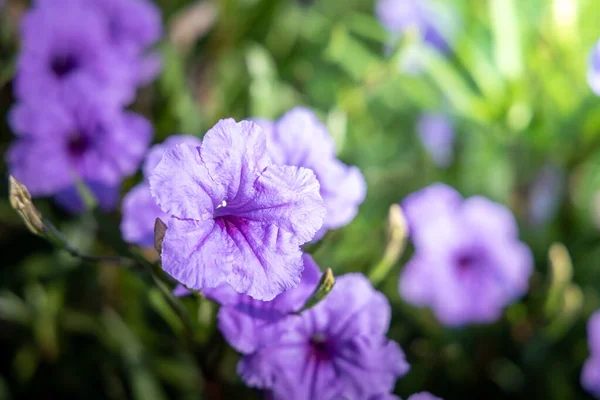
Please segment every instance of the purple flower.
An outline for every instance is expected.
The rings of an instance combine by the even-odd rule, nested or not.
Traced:
[[[532,256],[528,247],[518,240],[518,229],[513,216],[506,207],[479,196],[463,199],[454,189],[442,184],[435,184],[407,197],[401,204],[409,225],[409,229],[415,248],[415,254],[406,266],[401,276],[399,287],[400,293],[406,301],[419,306],[430,306],[437,317],[444,324],[454,326],[472,323],[485,323],[497,320],[506,306],[526,292],[533,265]]]
[[[426,43],[443,52],[447,52],[450,48],[449,43],[454,35],[454,31],[456,23],[455,18],[450,9],[446,7],[441,7],[429,0],[379,0],[376,5],[376,14],[378,18],[387,30],[394,36],[401,36],[411,30],[416,30],[420,35],[422,40]]]
[[[269,153],[274,163],[281,165],[291,165],[308,168],[314,171],[320,184],[320,193],[327,208],[327,213],[322,231],[316,237],[320,237],[329,229],[337,229],[351,222],[358,210],[359,205],[363,202],[366,194],[366,184],[360,170],[356,167],[346,165],[337,159],[335,153],[335,145],[327,129],[309,109],[298,107],[289,111],[274,123],[263,120],[257,121],[267,134],[267,145]]]
[[[135,91],[135,71],[131,64],[116,51],[109,40],[109,28],[104,18],[95,10],[86,6],[81,2],[60,2],[47,6],[39,6],[29,10],[23,19],[21,27],[21,50],[18,57],[15,85],[16,96],[22,100],[36,100],[41,97],[49,99],[66,95],[73,80],[86,80],[95,85],[93,91],[103,91],[103,96],[115,102],[127,103],[133,98]]]
[[[540,170],[530,188],[527,215],[528,213],[528,222],[532,225],[538,227],[546,223],[555,215],[564,191],[564,183],[565,179],[564,172],[551,164],[547,164]]]
[[[274,399],[316,399],[331,400],[343,398],[354,399],[367,399],[377,394],[391,391],[397,378],[405,374],[409,368],[402,351],[397,343],[387,340],[385,336],[389,326],[391,308],[385,296],[374,290],[369,281],[361,274],[348,274],[338,278],[335,286],[328,296],[316,306],[297,315],[292,314],[273,320],[269,308],[266,318],[257,317],[260,313],[252,310],[252,318],[268,322],[249,322],[249,316],[242,316],[243,308],[234,313],[227,311],[230,318],[225,325],[219,315],[220,329],[229,341],[233,336],[232,346],[243,354],[237,370],[247,385],[271,391]],[[288,292],[298,300],[306,298],[307,286],[301,286]],[[250,340],[239,333],[252,324],[260,327],[251,331]],[[294,307],[282,307],[281,311],[297,309],[301,302],[297,302]],[[270,307],[269,303],[263,303],[265,307]],[[256,310],[261,305],[255,303]],[[316,282],[316,276],[311,280]]]
[[[111,104],[86,81],[73,82],[68,86],[69,95],[48,103],[41,99],[18,103],[11,111],[9,118],[10,125],[18,137],[7,153],[7,160],[12,174],[26,185],[33,196],[45,196],[58,195],[61,202],[66,205],[72,204],[76,208],[78,200],[74,190],[75,177],[79,177],[94,191],[101,194],[98,199],[104,208],[114,206],[114,192],[123,178],[135,173],[152,137],[152,127],[146,119],[132,112],[125,112]]]
[[[588,70],[587,77],[588,83],[594,93],[600,96],[600,40],[598,40],[593,49],[590,55],[589,60]]]
[[[321,274],[319,268],[309,254],[303,254],[302,258],[304,267],[299,285],[280,294],[271,301],[256,300],[246,295],[237,293],[228,285],[223,285],[217,288],[204,290],[203,294],[209,298],[221,304],[218,317],[219,328],[225,338],[232,347],[245,354],[256,351],[264,337],[276,327],[276,323],[282,320],[290,314],[300,310],[317,286]]]
[[[175,135],[169,137],[162,143],[153,146],[146,156],[143,166],[143,173],[146,179],[128,192],[123,201],[122,211],[123,217],[121,225],[121,231],[125,241],[145,247],[152,247],[154,243],[154,225],[157,217],[167,223],[169,216],[160,209],[155,199],[152,197],[147,179],[150,175],[152,171],[159,163],[165,151],[178,144],[186,143],[191,145],[200,146],[201,142],[198,138],[188,135]]]
[[[428,153],[429,153],[435,164],[441,168],[446,168],[452,163],[453,155],[454,130],[449,120],[444,116],[440,114],[423,114],[418,122],[418,132],[420,140]]]
[[[267,152],[265,134],[256,123],[244,121],[236,123],[232,118],[220,121],[206,133],[201,146],[179,145],[168,150],[149,178],[152,193],[164,213],[170,215],[162,249],[162,265],[166,272],[190,289],[214,288],[224,283],[231,285],[236,291],[260,300],[271,300],[278,294],[298,284],[303,267],[300,246],[312,239],[322,224],[326,211],[319,193],[319,185],[313,172],[305,168],[273,165]]]
[[[587,325],[588,335],[588,345],[590,352],[590,356],[585,363],[581,373],[581,384],[585,389],[596,397],[600,398],[600,312],[596,311],[590,318]]]

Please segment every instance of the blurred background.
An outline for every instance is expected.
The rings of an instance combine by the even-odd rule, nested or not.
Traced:
[[[351,271],[368,271],[382,259],[388,240],[386,229],[389,206],[416,190],[437,181],[448,183],[465,195],[482,194],[511,208],[519,222],[521,239],[530,246],[537,261],[528,296],[509,307],[501,320],[491,325],[457,329],[444,329],[428,310],[411,307],[398,297],[397,276],[410,254],[409,248],[379,287],[392,302],[393,314],[389,337],[400,342],[413,369],[397,382],[396,393],[402,396],[426,389],[445,399],[587,399],[578,381],[581,367],[587,355],[585,321],[600,305],[600,100],[589,87],[586,78],[590,51],[600,36],[600,3],[596,0],[448,0],[435,3],[440,15],[428,22],[445,35],[442,44],[413,27],[397,35],[378,20],[372,0],[156,0],[163,18],[164,36],[156,46],[162,58],[162,71],[155,82],[140,90],[131,108],[152,120],[156,142],[179,132],[201,137],[219,118],[277,117],[297,104],[312,108],[331,131],[341,159],[360,168],[368,182],[368,195],[353,223],[328,235],[310,249],[321,268],[331,267],[336,275]],[[1,179],[0,194],[0,399],[60,398],[134,399],[138,400],[260,398],[263,394],[245,387],[235,372],[236,353],[225,345],[215,327],[216,305],[196,298],[183,299],[193,318],[197,347],[189,346],[180,322],[145,274],[112,264],[83,263],[32,235],[9,205],[7,180]],[[110,255],[119,244],[119,211],[99,218],[93,214],[68,215],[47,199],[35,199],[35,204],[80,250]],[[20,0],[5,0],[0,11],[0,150],[3,155],[14,137],[5,118],[14,101],[12,83],[19,44],[19,21],[30,4]],[[122,194],[142,179],[139,173],[122,184]]]

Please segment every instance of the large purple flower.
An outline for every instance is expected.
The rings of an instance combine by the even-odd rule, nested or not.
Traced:
[[[436,165],[441,168],[446,168],[452,163],[453,155],[454,130],[450,121],[444,116],[440,114],[423,114],[419,120],[417,126],[419,137],[424,147],[429,154]]]
[[[518,229],[514,218],[508,209],[485,198],[477,196],[464,200],[454,189],[442,184],[435,184],[407,197],[402,204],[409,226],[410,233],[415,247],[415,254],[406,266],[400,280],[400,293],[405,300],[416,305],[431,307],[439,320],[448,325],[457,325],[492,322],[499,318],[504,308],[527,291],[528,279],[532,272],[533,261],[529,248],[518,240]]]
[[[587,77],[588,83],[594,93],[600,96],[600,40],[598,40],[591,52],[589,60],[588,70]]]
[[[227,317],[219,316],[221,330],[232,346],[244,355],[238,366],[238,371],[247,385],[271,391],[274,399],[311,399],[336,400],[341,398],[356,399],[369,399],[379,393],[387,393],[391,391],[397,378],[405,374],[409,367],[399,346],[385,337],[390,321],[390,306],[385,296],[374,290],[369,281],[361,274],[349,274],[339,277],[333,289],[325,299],[314,307],[298,315],[274,316],[273,311],[283,314],[297,309],[310,291],[307,281],[316,282],[317,278],[305,259],[306,271],[311,274],[300,287],[289,291],[294,301],[281,301],[276,305],[253,303],[249,306],[250,314],[244,316],[246,302],[239,304],[237,310],[231,311],[231,305],[225,306]],[[246,330],[251,333],[246,337],[240,333]],[[265,315],[261,315],[261,310],[267,311]]]
[[[167,223],[169,216],[161,211],[155,199],[152,197],[147,179],[150,175],[153,169],[157,166],[166,150],[178,144],[184,143],[196,146],[200,146],[201,142],[198,138],[188,135],[175,135],[169,137],[162,143],[153,146],[146,156],[143,166],[143,171],[145,180],[130,190],[124,198],[122,208],[123,219],[120,227],[124,240],[131,243],[146,247],[151,247],[154,243],[154,228],[156,217]]]
[[[447,52],[450,48],[449,43],[453,38],[456,23],[455,18],[450,9],[437,4],[429,0],[378,0],[376,7],[376,14],[378,18],[387,30],[394,36],[399,36],[404,34],[411,30],[415,30],[421,35],[421,39],[426,43],[443,52]]]
[[[321,237],[325,230],[339,228],[349,223],[355,216],[366,195],[366,184],[360,171],[357,167],[345,165],[336,158],[334,143],[327,129],[309,109],[299,107],[289,111],[274,123],[263,120],[257,121],[263,128],[267,134],[267,145],[270,156],[276,164],[285,165],[292,165],[309,168],[315,172],[320,185],[320,192],[327,208],[327,214],[323,225],[323,229],[317,237]]]
[[[128,60],[123,58],[110,42],[109,27],[102,15],[81,2],[58,1],[55,5],[33,7],[24,17],[21,26],[21,49],[17,62],[15,89],[17,97],[22,100],[36,100],[40,98],[50,99],[67,94],[71,81],[84,79],[95,85],[93,91],[103,91],[103,96],[117,102],[125,103],[133,98],[135,91],[135,71]]]
[[[76,193],[73,188],[76,176],[88,184],[92,190],[102,194],[98,199],[105,208],[114,207],[115,196],[111,195],[123,178],[134,173],[139,165],[152,137],[152,127],[146,119],[139,115],[121,110],[113,105],[85,81],[73,81],[68,87],[69,94],[48,103],[41,99],[18,103],[11,111],[9,121],[13,130],[18,137],[7,153],[7,160],[11,173],[26,185],[33,196],[43,196],[58,195],[64,205],[74,204]]]
[[[326,211],[319,193],[319,185],[313,172],[306,168],[273,165],[266,149],[266,135],[256,123],[244,121],[237,123],[231,118],[218,122],[205,136],[201,146],[179,145],[167,151],[149,178],[152,193],[163,212],[171,216],[167,223],[168,227],[162,246],[162,262],[164,270],[190,289],[214,288],[224,283],[231,285],[236,291],[260,300],[271,300],[278,294],[298,284],[303,267],[300,246],[312,239],[322,224]]]
[[[590,318],[587,325],[588,335],[588,345],[590,353],[590,357],[586,361],[581,373],[581,384],[585,389],[596,397],[600,398],[600,312],[596,311]]]

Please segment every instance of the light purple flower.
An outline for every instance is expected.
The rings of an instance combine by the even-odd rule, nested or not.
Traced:
[[[447,52],[450,48],[449,43],[452,41],[456,24],[455,17],[449,8],[428,0],[379,0],[376,5],[376,14],[378,18],[384,26],[393,36],[397,37],[402,35],[413,29],[419,32],[422,40],[426,43],[443,52]]]
[[[429,306],[442,323],[453,326],[475,323],[485,323],[497,320],[507,305],[526,293],[533,266],[532,254],[527,246],[518,240],[518,229],[514,218],[508,209],[483,197],[476,196],[463,200],[455,190],[443,184],[434,184],[407,197],[401,204],[409,225],[409,229],[415,248],[415,254],[406,266],[401,276],[399,287],[401,296],[407,301],[418,306]]]
[[[321,274],[320,270],[310,255],[304,253],[302,257],[304,267],[299,285],[280,294],[271,301],[256,300],[246,295],[237,293],[228,285],[223,285],[217,288],[204,290],[203,294],[207,297],[222,304],[218,316],[218,322],[219,328],[224,337],[232,347],[245,354],[256,351],[262,342],[264,336],[269,335],[271,330],[276,329],[276,323],[282,320],[290,314],[301,309],[316,288]],[[176,293],[181,293],[180,289],[176,289]]]
[[[322,224],[326,211],[319,193],[319,185],[313,172],[306,168],[273,165],[266,149],[266,135],[256,123],[245,121],[237,123],[232,119],[220,120],[206,135],[200,147],[180,145],[168,150],[149,178],[152,194],[156,199],[162,211],[170,216],[161,254],[163,269],[186,287],[196,290],[216,287],[226,282],[239,292],[260,300],[271,300],[278,294],[298,284],[303,267],[300,246],[312,239]]]
[[[587,78],[590,87],[594,93],[600,96],[600,40],[598,40],[591,52],[589,59]]]
[[[335,153],[335,145],[326,127],[320,122],[312,111],[301,107],[297,107],[287,112],[276,122],[261,120],[255,121],[261,125],[267,134],[267,145],[269,153],[274,163],[281,165],[291,165],[309,168],[315,172],[320,185],[320,193],[327,208],[327,213],[322,231],[318,234],[317,239],[329,229],[337,229],[351,222],[358,210],[359,205],[363,202],[366,194],[366,183],[359,169],[353,166],[347,166],[337,159]]]
[[[391,307],[385,296],[374,290],[369,281],[361,274],[348,274],[338,278],[334,288],[326,298],[314,307],[297,315],[291,314],[254,331],[250,343],[246,337],[229,342],[244,355],[238,365],[238,372],[249,386],[270,390],[274,399],[311,399],[336,400],[341,398],[356,399],[368,399],[377,394],[390,392],[398,378],[406,373],[409,368],[402,351],[397,343],[387,340],[385,336],[389,326]],[[249,322],[239,322],[239,312],[237,318],[219,326],[226,337],[243,337],[239,333]],[[298,291],[306,293],[301,287],[290,292]]]
[[[421,141],[426,150],[430,155],[436,165],[441,168],[447,168],[452,163],[453,155],[453,146],[455,134],[451,123],[444,115],[428,113],[421,116],[418,122],[417,130]]]
[[[546,223],[555,215],[564,191],[565,183],[565,179],[564,172],[551,164],[546,164],[537,175],[535,180],[530,188],[527,215],[528,215],[528,222],[532,225],[538,227]]]
[[[145,247],[152,247],[154,243],[154,227],[156,218],[160,218],[163,222],[167,223],[169,217],[166,213],[162,212],[155,199],[152,197],[147,179],[150,175],[152,171],[159,163],[165,151],[178,144],[184,143],[196,146],[202,145],[200,139],[190,135],[175,135],[169,137],[162,143],[153,146],[146,156],[143,166],[144,181],[132,188],[123,199],[122,212],[123,216],[120,228],[124,239],[126,242]]]
[[[587,327],[588,341],[588,345],[590,353],[590,357],[586,361],[581,373],[581,384],[585,389],[596,397],[600,398],[600,312],[597,311],[589,318]]]
[[[109,40],[109,28],[104,19],[97,11],[79,2],[58,2],[54,5],[34,7],[27,12],[21,24],[21,48],[18,58],[15,85],[15,95],[22,100],[37,101],[40,97],[52,102],[55,97],[68,95],[68,89],[73,80],[87,80],[94,85],[94,91],[103,91],[103,96],[115,102],[126,103],[133,98],[135,91],[136,70],[131,63],[119,54]]]
[[[153,135],[152,127],[146,119],[134,113],[121,110],[113,105],[85,81],[73,81],[68,86],[69,95],[47,102],[41,99],[18,103],[11,111],[9,118],[10,125],[18,137],[7,152],[7,161],[11,173],[26,185],[33,196],[44,196],[59,195],[64,205],[73,204],[75,177],[83,180],[93,191],[115,190],[125,176],[132,175],[138,167]],[[98,199],[105,209],[115,204],[111,193],[103,193]]]

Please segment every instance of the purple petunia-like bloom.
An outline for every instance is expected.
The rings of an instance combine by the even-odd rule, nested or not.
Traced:
[[[115,102],[126,103],[133,98],[135,91],[135,70],[129,60],[125,59],[116,51],[110,40],[110,28],[101,14],[82,2],[61,0],[46,6],[39,5],[26,12],[21,25],[21,50],[18,57],[15,84],[15,94],[19,100],[53,99],[67,94],[72,81],[86,80],[95,86],[94,91],[103,91],[103,96]]]
[[[336,158],[335,145],[327,129],[317,118],[311,110],[301,107],[297,107],[287,112],[276,122],[256,120],[267,134],[267,145],[269,153],[274,163],[281,165],[291,165],[308,168],[314,171],[320,184],[320,193],[327,208],[327,214],[321,231],[317,234],[315,239],[320,238],[327,230],[339,228],[348,224],[355,216],[366,195],[366,183],[359,169],[353,166],[347,166]]]
[[[379,0],[376,5],[376,14],[378,18],[384,26],[393,36],[397,37],[406,33],[411,30],[416,30],[420,35],[422,40],[426,43],[443,52],[448,52],[450,48],[449,43],[452,39],[456,23],[450,9],[434,2],[430,0]]]
[[[333,289],[328,296],[314,307],[297,315],[292,313],[299,310],[316,287],[320,274],[317,266],[308,255],[304,255],[304,271],[300,285],[278,296],[271,302],[260,302],[247,297],[210,292],[207,296],[215,298],[223,304],[219,313],[219,328],[229,343],[243,355],[238,365],[238,371],[247,385],[270,391],[274,399],[320,399],[324,400],[351,399],[370,399],[377,394],[391,391],[397,378],[405,374],[409,367],[399,346],[385,337],[389,325],[391,309],[386,297],[374,290],[369,281],[361,274],[349,274],[339,277]]]
[[[595,396],[595,397],[600,398],[600,312],[596,311],[589,319],[587,324],[588,344],[590,356],[585,363],[581,373],[581,384],[587,391]]]
[[[206,133],[201,146],[178,145],[168,150],[149,177],[151,191],[162,211],[171,216],[166,222],[168,227],[162,246],[162,264],[165,271],[182,284],[191,289],[213,288],[225,283],[231,285],[236,291],[260,300],[268,300],[299,283],[303,267],[300,246],[311,240],[322,225],[326,210],[319,192],[319,184],[313,172],[306,168],[273,165],[267,151],[265,134],[256,123],[245,121],[236,123],[232,118],[220,121]]]
[[[150,175],[153,169],[157,166],[166,150],[176,145],[185,143],[196,146],[201,146],[201,140],[191,135],[175,135],[169,137],[162,143],[153,146],[146,156],[143,166],[143,174],[146,179],[130,190],[123,199],[122,209],[123,219],[120,227],[124,240],[130,243],[145,247],[152,247],[154,243],[154,228],[156,217],[167,223],[169,216],[161,211],[156,201],[152,196],[147,179]]]
[[[439,320],[446,325],[456,326],[471,323],[485,323],[497,320],[507,305],[526,293],[533,264],[531,252],[527,246],[518,240],[518,229],[514,218],[508,209],[483,197],[476,196],[463,200],[455,190],[443,184],[434,184],[407,197],[401,204],[409,225],[409,229],[415,248],[415,254],[406,266],[401,276],[399,286],[400,294],[406,301],[419,306],[430,306]]]
[[[455,134],[451,122],[444,116],[440,114],[435,114],[429,113],[421,116],[418,122],[417,127],[419,137],[424,147],[429,154],[436,165],[441,168],[446,168],[452,163],[453,155],[453,145]]]
[[[118,192],[118,186],[123,178],[135,172],[145,153],[153,134],[151,125],[145,118],[132,112],[124,111],[112,104],[91,86],[87,80],[72,82],[68,87],[69,95],[47,102],[42,100],[22,102],[12,108],[9,118],[10,125],[18,137],[6,154],[10,173],[26,185],[33,196],[49,196],[56,195],[59,202],[74,211],[81,209],[82,204],[74,188],[76,177],[84,181],[97,196],[101,206],[106,209],[114,208]]]
[[[589,59],[587,77],[588,83],[590,87],[594,93],[600,96],[600,40],[598,40],[591,52]]]

